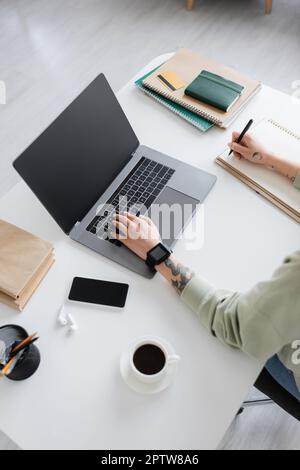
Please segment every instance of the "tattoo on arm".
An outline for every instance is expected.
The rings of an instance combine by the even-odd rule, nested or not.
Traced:
[[[282,174],[284,174],[293,184],[295,181],[296,177],[292,175],[292,176],[289,174],[283,173],[282,170],[280,170],[277,166],[273,165],[272,164],[270,168]]]
[[[256,161],[260,161],[264,158],[263,157],[260,152],[254,152],[252,156],[252,160],[258,162]]]
[[[180,296],[186,286],[189,282],[194,276],[194,275],[195,274],[182,264],[174,262],[173,260],[169,258],[164,263],[166,267],[170,270],[172,275],[171,282],[174,288],[175,288]]]
[[[288,175],[290,174],[286,174],[286,176],[293,184],[295,181],[295,177],[293,176]]]

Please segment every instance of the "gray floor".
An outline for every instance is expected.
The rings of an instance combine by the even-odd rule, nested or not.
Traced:
[[[183,46],[192,48],[262,80],[266,83],[288,93],[292,93],[292,82],[300,79],[299,45],[300,35],[300,0],[274,0],[274,12],[270,17],[263,14],[263,0],[197,0],[194,12],[186,12],[183,0],[0,0],[0,80],[5,80],[7,88],[7,106],[0,106],[0,195],[6,192],[17,180],[11,168],[11,162],[87,84],[101,71],[105,72],[115,90],[119,89],[136,71],[155,56]],[[275,407],[248,410],[233,423],[220,448],[227,449],[300,449],[300,429],[298,423]],[[0,434],[0,449],[13,449],[13,443]]]

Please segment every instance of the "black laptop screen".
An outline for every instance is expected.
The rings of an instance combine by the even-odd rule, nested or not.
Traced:
[[[77,221],[81,221],[88,211],[110,184],[129,160],[132,153],[140,144],[108,83],[101,73],[82,93],[37,139],[14,163],[15,168],[59,225],[68,234]]]

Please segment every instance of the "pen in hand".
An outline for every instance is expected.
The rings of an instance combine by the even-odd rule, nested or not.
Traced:
[[[236,142],[237,143],[239,144],[241,142],[245,135],[248,131],[252,125],[254,121],[252,120],[254,119],[250,119],[250,120],[245,127],[238,138]],[[230,156],[232,154],[233,150],[230,150],[229,155]]]

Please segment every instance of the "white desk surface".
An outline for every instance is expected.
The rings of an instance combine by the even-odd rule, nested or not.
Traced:
[[[0,324],[17,323],[25,327],[29,332],[38,331],[41,337],[39,344],[42,356],[41,368],[31,379],[22,383],[15,383],[5,379],[0,382],[0,428],[24,449],[212,449],[216,448],[263,365],[239,352],[224,346],[206,332],[194,314],[181,303],[175,292],[158,276],[152,282],[142,278],[70,240],[65,236],[25,185],[21,181],[0,202],[0,217],[18,225],[54,242],[57,261],[23,313],[19,314],[4,306],[0,307]],[[256,281],[268,277],[286,254],[299,248],[299,225],[217,166],[213,161],[230,139],[231,129],[226,131],[215,128],[203,134],[142,94],[130,82],[117,95],[141,142],[218,175],[218,182],[205,204],[205,243],[200,251],[186,251],[183,240],[178,242],[174,252],[185,263],[220,287],[243,290],[252,286]],[[161,336],[171,342],[182,359],[175,383],[161,394],[146,396],[133,393],[122,381],[119,371],[120,354],[134,339],[148,334]],[[56,325],[57,313],[74,275],[86,276],[130,283],[130,289],[126,309],[112,313],[102,308],[75,306],[72,311],[80,327],[78,332],[71,337]],[[285,123],[300,123],[300,106],[291,97],[264,86],[261,93],[253,100],[234,125],[234,129],[241,129],[250,117],[271,117]],[[165,58],[159,57],[144,69],[149,70]]]

